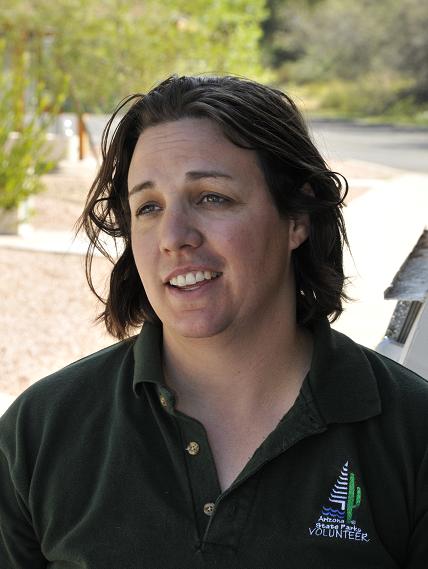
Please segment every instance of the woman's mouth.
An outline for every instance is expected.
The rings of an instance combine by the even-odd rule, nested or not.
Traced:
[[[212,280],[218,278],[223,273],[212,271],[206,270],[204,271],[193,271],[181,274],[176,276],[169,280],[168,284],[172,287],[185,291],[186,290],[194,290],[198,288]]]

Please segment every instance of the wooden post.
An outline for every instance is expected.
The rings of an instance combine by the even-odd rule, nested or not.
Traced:
[[[79,148],[79,160],[83,160],[87,156],[89,144],[87,131],[85,123],[85,118],[83,113],[78,113],[78,126]]]

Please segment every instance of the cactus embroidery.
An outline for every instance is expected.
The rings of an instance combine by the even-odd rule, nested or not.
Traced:
[[[361,529],[353,518],[355,511],[360,507],[362,500],[362,492],[360,486],[357,485],[355,473],[350,471],[349,460],[342,467],[339,475],[331,491],[328,499],[329,505],[323,507],[318,520],[312,528],[308,528],[311,536],[353,540],[365,542],[369,541],[368,534]]]
[[[346,520],[349,524],[352,520],[352,516],[353,510],[358,508],[361,503],[361,487],[355,487],[355,474],[351,472],[349,479],[349,485],[347,502],[346,513]]]

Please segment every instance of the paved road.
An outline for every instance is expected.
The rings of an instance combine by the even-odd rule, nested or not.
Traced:
[[[361,160],[415,172],[428,173],[428,128],[422,128],[402,127],[386,125],[368,125],[339,121],[314,120],[309,124],[317,145],[327,160],[343,160],[350,159]]]
[[[428,128],[412,128],[383,125],[374,126],[342,121],[313,120],[310,124],[316,143],[327,160],[345,160],[350,159],[366,161],[410,171],[428,173]],[[99,144],[102,131],[108,119],[108,115],[89,115],[87,121],[95,143]],[[74,115],[63,115],[57,124],[56,133],[64,132],[64,121],[68,120],[73,131],[77,127]]]

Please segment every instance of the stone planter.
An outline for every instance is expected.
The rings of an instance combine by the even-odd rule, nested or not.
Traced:
[[[28,221],[30,205],[30,200],[27,199],[16,207],[11,209],[7,209],[7,210],[0,208],[0,235],[18,235],[21,225]]]

